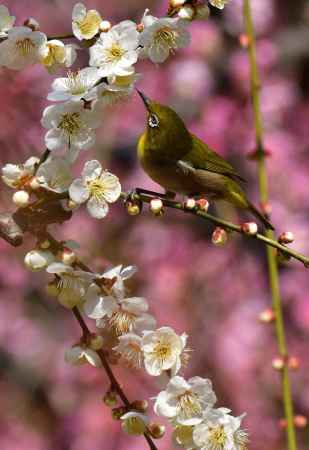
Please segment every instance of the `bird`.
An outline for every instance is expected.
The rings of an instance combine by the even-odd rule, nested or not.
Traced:
[[[138,140],[137,151],[138,159],[143,169],[150,177],[154,181],[165,189],[165,195],[175,198],[176,193],[191,197],[205,196],[210,199],[217,200],[223,200],[243,210],[247,210],[262,222],[266,229],[275,229],[264,214],[257,209],[248,199],[240,183],[245,181],[237,172],[233,166],[200,139],[189,131],[184,122],[172,108],[149,99],[141,90],[137,91],[143,102],[147,112],[147,123],[145,131]]]

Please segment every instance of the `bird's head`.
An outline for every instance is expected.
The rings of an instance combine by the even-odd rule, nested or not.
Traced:
[[[151,141],[159,148],[170,148],[169,151],[178,152],[178,144],[181,143],[182,147],[190,140],[190,135],[183,121],[174,110],[167,106],[158,103],[148,98],[145,94],[138,90],[137,91],[141,98],[147,111],[147,133]]]

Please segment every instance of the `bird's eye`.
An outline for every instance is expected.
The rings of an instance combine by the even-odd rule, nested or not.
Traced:
[[[154,128],[159,126],[159,120],[157,116],[158,115],[152,114],[149,117],[148,122],[150,127]]]

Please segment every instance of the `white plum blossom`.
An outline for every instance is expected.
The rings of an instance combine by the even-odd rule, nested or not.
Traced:
[[[144,29],[140,36],[139,44],[143,47],[142,56],[149,57],[152,62],[157,63],[162,63],[167,59],[170,53],[174,53],[179,48],[183,48],[189,45],[190,41],[190,35],[187,29],[187,21],[176,18],[157,18],[153,16],[145,14],[142,22],[144,26]]]
[[[230,0],[209,0],[209,3],[213,6],[217,8],[222,10],[229,1]]]
[[[134,68],[133,68],[125,75],[115,75],[107,77],[107,82],[103,82],[98,85],[93,92],[95,92],[95,98],[104,106],[112,105],[118,102],[127,100],[132,93],[136,82],[140,77],[140,75],[135,73]]]
[[[119,336],[119,341],[117,346],[113,350],[121,356],[123,360],[130,368],[139,369],[143,367],[143,353],[141,345],[142,338],[136,334],[132,333],[128,333],[123,335]]]
[[[108,327],[118,336],[131,332],[140,333],[145,330],[149,330],[155,328],[155,319],[151,315],[147,313],[148,309],[148,303],[144,298],[136,297],[117,299],[110,295],[104,295],[100,289],[96,284],[92,284],[87,291],[85,298],[84,310],[87,316],[96,320],[96,324],[98,328],[103,328]]]
[[[123,431],[130,435],[141,435],[145,433],[147,429],[147,426],[149,422],[149,418],[144,414],[134,411],[130,411],[121,416],[122,426]]]
[[[64,158],[59,157],[51,155],[45,162],[40,165],[36,173],[36,179],[39,185],[39,186],[43,187],[48,190],[55,192],[60,193],[67,191],[72,181],[71,166],[69,162]]]
[[[193,440],[196,446],[201,450],[217,449],[224,450],[246,450],[248,441],[248,436],[246,432],[240,428],[242,420],[244,416],[235,417],[229,414],[230,410],[223,408],[219,408],[217,409],[211,409],[207,411],[204,417],[204,421],[196,426],[193,431]]]
[[[0,5],[0,38],[5,37],[7,36],[7,32],[14,26],[15,21],[15,17],[10,15],[9,11],[7,7],[3,5]]]
[[[94,45],[90,49],[90,66],[99,67],[102,77],[106,77],[112,75],[125,75],[130,74],[132,65],[136,63],[138,58],[138,46],[139,34],[136,29],[136,25],[133,21],[126,20],[112,27],[108,32],[100,34],[100,37]]]
[[[87,67],[76,72],[69,72],[67,77],[57,78],[53,81],[52,86],[52,92],[48,93],[47,99],[53,101],[62,101],[88,99],[87,94],[101,78],[99,71],[99,69],[92,67]]]
[[[196,425],[202,422],[206,409],[212,408],[216,401],[216,397],[212,387],[211,381],[197,376],[192,378],[187,381],[182,377],[178,376],[173,376],[167,385],[166,390],[160,392],[156,399],[154,409],[157,414],[171,419],[179,424],[189,426]]]
[[[154,331],[145,332],[142,341],[142,347],[144,354],[146,371],[153,376],[158,376],[166,371],[170,371],[173,376],[180,370],[182,361],[181,357],[185,348],[187,337],[186,333],[181,336],[177,335],[173,329],[169,327],[162,327]]]
[[[90,215],[95,218],[100,219],[105,217],[109,210],[108,203],[113,203],[117,201],[121,193],[121,187],[118,177],[103,169],[100,163],[96,160],[86,162],[82,172],[82,177],[74,180],[69,189],[69,193],[70,197],[75,203],[80,204],[87,202],[87,208]]]
[[[22,189],[27,186],[27,185],[33,177],[35,170],[36,166],[39,162],[39,158],[35,157],[31,157],[23,164],[17,164],[19,165],[9,163],[1,168],[2,174],[1,178],[5,184],[12,188],[17,189]]]
[[[95,10],[87,10],[83,3],[77,3],[74,7],[72,13],[72,28],[74,36],[79,40],[87,39],[86,40],[92,39],[99,31],[102,19],[99,13]]]
[[[20,27],[15,27],[9,30],[7,34],[7,39],[0,44],[0,66],[4,66],[11,69],[18,70],[22,69],[28,65],[31,65],[39,62],[44,48],[47,41],[46,35],[37,31],[33,31],[27,27],[22,26]]]
[[[81,306],[83,303],[85,294],[89,286],[93,280],[93,274],[80,270],[76,270],[72,267],[68,265],[62,263],[54,262],[47,267],[46,272],[57,275],[58,279],[57,285],[58,293],[59,291],[58,298],[59,302],[64,306],[70,309],[76,306]]]
[[[101,367],[102,363],[100,358],[97,352],[90,347],[80,344],[73,347],[65,351],[65,361],[72,365],[82,365],[88,363],[95,367]]]
[[[51,40],[47,42],[43,48],[42,47],[40,61],[46,68],[51,74],[62,67],[71,67],[75,61],[77,56],[76,50],[80,47],[74,44],[65,44],[59,40]]]
[[[44,110],[41,122],[43,127],[49,129],[45,136],[45,143],[47,148],[51,151],[60,148],[67,145],[71,151],[77,151],[90,148],[95,142],[95,129],[100,125],[101,119],[99,110],[95,107],[91,109],[85,109],[83,100],[82,101],[68,102],[49,106]]]
[[[133,265],[129,266],[118,265],[106,271],[102,274],[96,274],[96,279],[100,281],[100,280],[105,279],[110,279],[110,280],[114,279],[114,282],[111,288],[111,291],[113,295],[120,299],[125,297],[125,288],[124,281],[132,277],[137,271],[137,267]]]

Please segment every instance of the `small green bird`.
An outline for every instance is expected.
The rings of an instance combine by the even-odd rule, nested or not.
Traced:
[[[141,97],[148,113],[146,130],[140,138],[138,144],[138,158],[144,171],[157,183],[163,187],[168,193],[179,193],[191,196],[204,195],[215,200],[219,199],[224,200],[239,208],[248,210],[262,222],[266,228],[275,229],[267,219],[247,198],[240,184],[243,179],[229,163],[197,137],[189,132],[181,118],[169,107],[152,101],[141,92],[137,91]]]

